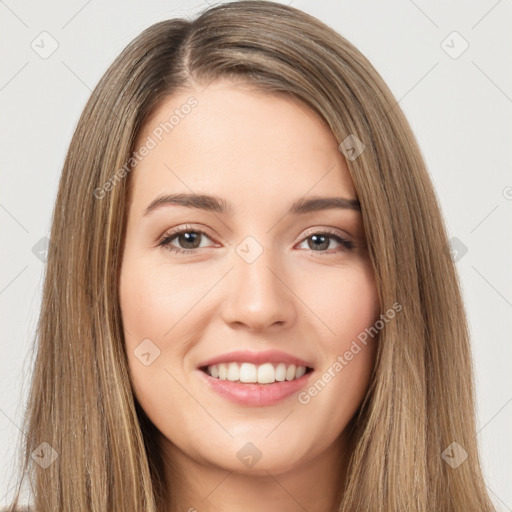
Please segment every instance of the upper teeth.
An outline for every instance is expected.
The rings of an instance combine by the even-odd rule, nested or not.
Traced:
[[[296,367],[294,364],[288,365],[281,363],[274,366],[272,363],[265,363],[261,365],[255,365],[251,363],[244,362],[242,363],[232,362],[230,363],[223,363],[212,365],[207,367],[207,373],[213,377],[221,380],[238,381],[246,383],[258,383],[262,384],[285,380],[289,381],[300,378],[306,373],[306,366],[300,366]]]

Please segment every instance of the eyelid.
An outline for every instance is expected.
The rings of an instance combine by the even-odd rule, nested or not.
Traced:
[[[328,235],[328,237],[336,239],[341,243],[345,250],[352,251],[358,249],[359,246],[358,239],[350,235],[339,228],[324,227],[320,227],[308,228],[301,236],[298,244],[302,243],[313,234],[321,234]],[[333,251],[318,251],[318,255],[325,255],[331,253]]]
[[[339,228],[321,227],[316,227],[308,228],[307,230],[301,233],[298,242],[302,242],[306,238],[312,234],[324,233],[336,235],[348,240],[355,242],[355,238]],[[201,227],[199,228],[187,223],[186,225],[181,225],[166,231],[158,239],[158,243],[166,239],[175,234],[188,230],[198,232],[203,234],[212,240],[217,237],[211,235],[206,228]]]
[[[181,233],[185,231],[191,231],[200,233],[205,236],[209,238],[212,242],[216,242],[215,237],[210,234],[207,228],[200,227],[196,227],[190,224],[186,224],[184,225],[180,225],[165,231],[163,235],[158,238],[157,243],[159,245],[164,241]]]
[[[323,233],[335,235],[355,243],[355,238],[339,228],[321,227],[316,227],[312,228],[309,228],[300,235],[300,241],[303,241],[304,238],[309,236],[312,234]]]
[[[183,249],[173,246],[170,242],[180,234],[189,231],[195,232],[209,239],[215,244],[216,242],[216,237],[211,236],[206,228],[197,228],[189,224],[175,227],[170,230],[165,232],[159,239],[157,247],[162,247],[173,252],[187,254],[198,254],[200,249],[216,248],[214,244],[206,247],[191,249]],[[344,250],[350,251],[358,248],[359,244],[355,238],[339,228],[325,227],[316,226],[308,229],[302,233],[298,241],[294,246],[304,243],[312,234],[318,234],[327,235],[329,238],[334,239],[343,246]],[[318,251],[318,255],[326,255],[339,252],[335,250],[330,250],[326,251]]]

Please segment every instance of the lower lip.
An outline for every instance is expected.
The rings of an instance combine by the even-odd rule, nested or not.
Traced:
[[[277,381],[271,384],[243,383],[219,379],[212,377],[203,371],[198,370],[209,386],[217,393],[227,399],[238,404],[249,406],[269,406],[275,404],[300,391],[305,386],[313,372],[313,370],[292,381]]]

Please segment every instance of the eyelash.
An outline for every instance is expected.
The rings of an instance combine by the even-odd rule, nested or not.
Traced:
[[[170,252],[184,254],[196,254],[199,248],[193,249],[181,249],[170,244],[170,242],[183,233],[191,232],[200,234],[210,239],[207,233],[199,229],[190,227],[185,227],[185,228],[164,235],[162,239],[159,241],[158,246],[170,251]],[[302,238],[301,243],[303,242],[313,235],[329,235],[329,238],[334,239],[341,244],[344,249],[349,251],[354,249],[355,245],[352,241],[345,238],[334,232],[327,230],[320,230],[316,231],[311,231],[307,232],[305,237]],[[310,251],[323,255],[337,253],[340,251],[336,250],[314,251],[310,249]]]

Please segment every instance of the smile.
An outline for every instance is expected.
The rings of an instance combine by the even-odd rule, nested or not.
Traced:
[[[313,370],[305,366],[296,366],[295,364],[275,363],[268,362],[258,365],[247,362],[229,362],[210,365],[201,369],[213,378],[221,380],[227,380],[233,382],[247,383],[270,384],[277,382],[292,381],[300,378],[305,374]]]

